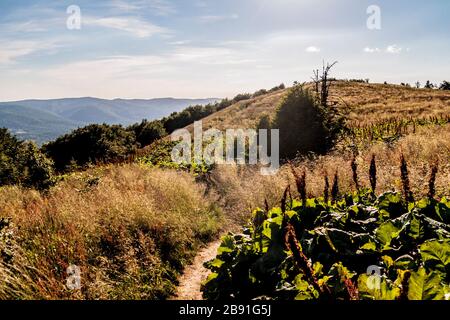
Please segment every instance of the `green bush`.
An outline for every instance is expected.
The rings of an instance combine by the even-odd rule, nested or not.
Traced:
[[[277,113],[272,125],[272,128],[280,130],[280,158],[285,159],[293,158],[298,155],[303,155],[311,152],[318,153],[323,153],[330,149],[343,127],[343,121],[333,108],[324,108],[318,104],[310,92],[306,90],[300,85],[296,85],[290,89],[288,93],[279,106]]]
[[[120,125],[102,125],[94,124],[76,130],[59,138],[58,139],[43,146],[44,152],[54,161],[56,170],[60,172],[68,170],[72,166],[84,167],[91,164],[116,161],[124,158],[135,151],[136,147],[136,140],[134,132],[128,131]]]
[[[143,120],[142,122],[133,125],[127,128],[127,130],[133,132],[136,138],[136,142],[138,143],[140,147],[144,147],[151,144],[155,141],[167,135],[167,133],[162,122],[157,120],[151,121]]]
[[[7,129],[0,129],[0,186],[5,185],[13,185],[17,184],[30,188],[35,188],[39,190],[44,190],[49,188],[53,183],[53,164],[38,148],[34,143],[20,141],[9,133]]]

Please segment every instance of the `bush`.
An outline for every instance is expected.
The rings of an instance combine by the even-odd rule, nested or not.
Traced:
[[[291,88],[279,107],[275,118],[272,127],[280,130],[280,157],[283,159],[293,158],[298,154],[306,154],[310,152],[319,153],[323,153],[330,149],[341,130],[343,126],[343,122],[342,118],[338,116],[333,108],[324,109],[323,107],[319,106],[313,96],[300,85]]]
[[[252,94],[246,93],[242,94],[240,94],[236,95],[233,99],[233,102],[236,103],[242,101],[247,100],[252,98]]]
[[[444,82],[440,85],[439,89],[442,90],[450,90],[450,82],[446,81],[442,81]]]
[[[257,91],[251,96],[254,98],[267,94],[269,92],[265,89],[261,89]]]
[[[206,117],[211,114],[224,109],[232,105],[236,101],[227,99],[224,99],[219,102],[212,104],[208,104],[204,106],[200,105],[191,106],[187,108],[180,112],[174,112],[168,117],[163,118],[161,121],[167,133],[171,133],[177,130],[185,127],[191,124],[196,121],[200,120]]]
[[[162,122],[157,120],[149,122],[145,119],[140,123],[135,124],[127,128],[127,130],[133,132],[135,136],[136,140],[140,147],[144,147],[151,144],[155,141],[167,135],[167,133]]]
[[[53,173],[52,162],[41,153],[37,146],[33,143],[20,141],[9,133],[7,129],[2,128],[0,131],[0,186],[17,184],[26,187],[41,190],[48,189],[53,183]]]
[[[134,152],[136,148],[135,142],[136,140],[134,133],[126,130],[121,125],[102,125],[94,124],[76,130],[59,138],[58,139],[43,146],[44,152],[54,161],[56,170],[60,171],[65,171],[71,166],[75,165],[80,167],[84,167],[89,164],[94,164],[102,162],[110,162],[119,160]]]

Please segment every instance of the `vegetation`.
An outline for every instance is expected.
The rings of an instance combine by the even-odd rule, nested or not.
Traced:
[[[199,246],[213,239],[218,233],[222,224],[220,211],[205,198],[203,187],[195,182],[191,175],[178,172],[147,168],[136,165],[128,165],[120,167],[113,166],[91,169],[84,173],[70,174],[54,188],[45,194],[13,187],[0,188],[0,289],[0,299],[164,299],[173,294],[177,278],[184,266],[190,262]],[[70,265],[75,265],[81,269],[81,290],[69,290],[66,286],[69,275],[66,271]]]
[[[296,298],[327,298],[329,289],[333,299],[440,298],[448,293],[448,264],[430,257],[446,251],[450,232],[448,228],[450,156],[449,92],[442,90],[424,90],[403,86],[370,84],[365,81],[331,81],[325,109],[312,83],[287,89],[260,90],[253,94],[209,106],[195,106],[159,121],[146,121],[127,127],[101,125],[82,128],[45,146],[42,150],[61,160],[57,166],[60,176],[51,179],[51,163],[34,145],[18,141],[9,134],[0,135],[0,177],[10,179],[0,190],[0,278],[0,298],[31,299],[164,299],[173,294],[179,274],[201,246],[214,239],[224,228],[228,231],[242,225],[254,210],[253,222],[244,229],[244,234],[226,236],[217,259],[208,265],[214,272],[204,289],[207,298],[237,297],[285,299]],[[172,163],[170,154],[174,144],[164,137],[173,130],[186,126],[192,131],[192,121],[203,119],[203,129],[254,128],[270,128],[283,117],[280,129],[290,125],[298,133],[307,119],[296,107],[298,101],[306,101],[322,131],[346,125],[340,139],[329,143],[329,148],[321,152],[315,145],[310,148],[317,153],[291,160],[295,170],[285,164],[276,175],[262,176],[256,166],[208,166],[189,163],[179,165]],[[369,289],[365,280],[367,268],[373,264],[384,268],[381,279],[382,294]],[[81,290],[70,290],[66,287],[67,269],[71,265],[80,266],[82,275]],[[40,193],[29,188],[47,189],[29,181],[57,181],[54,187]],[[280,118],[280,107],[287,101],[293,101],[286,114]],[[291,112],[300,118],[294,124]],[[418,283],[425,284],[422,296]],[[313,138],[316,145],[323,136]],[[399,160],[405,158],[399,171]],[[53,155],[49,146],[55,147]]]
[[[54,141],[44,145],[42,148],[45,154],[53,160],[56,170],[60,172],[69,171],[74,168],[85,167],[90,164],[107,163],[117,161],[124,158],[136,150],[135,136],[133,132],[128,131],[119,125],[100,125],[94,124],[76,130],[59,138]]]
[[[53,183],[53,175],[52,162],[40,152],[36,145],[30,142],[24,142],[20,141],[9,133],[7,129],[0,128],[0,187],[6,185],[19,185],[40,190],[47,190]]]
[[[144,147],[149,145],[158,140],[166,136],[167,133],[162,122],[157,120],[153,121],[149,121],[145,119],[140,123],[137,123],[127,128],[128,131],[134,132],[136,142],[140,147]]]
[[[308,92],[302,85],[297,85],[290,89],[279,107],[271,128],[280,129],[280,157],[285,159],[293,158],[299,154],[302,155],[312,152],[320,154],[325,152],[332,147],[339,134],[342,129],[342,122],[337,114],[327,106],[325,102],[318,104],[313,95]]]
[[[208,165],[203,161],[200,165],[194,161],[190,163],[185,163],[179,164],[172,161],[171,153],[177,142],[168,141],[164,140],[157,141],[150,146],[151,152],[144,156],[137,159],[138,163],[145,166],[161,168],[165,168],[179,170],[189,172],[193,175],[196,176],[202,175],[208,173],[212,170],[213,166],[212,165]]]
[[[291,199],[289,188],[284,192],[280,207],[254,210],[252,221],[242,234],[225,236],[215,259],[205,264],[212,272],[204,286],[204,296],[209,299],[267,299],[288,300],[293,299],[308,300],[312,299],[331,300],[417,300],[446,299],[450,294],[450,202],[445,198],[438,200],[432,199],[436,171],[434,167],[430,176],[429,197],[416,202],[411,197],[409,187],[407,165],[402,157],[401,173],[406,196],[393,192],[387,192],[378,197],[374,196],[374,190],[366,189],[347,194],[340,199],[335,199],[337,192],[337,175],[335,179],[331,201],[326,186],[324,197],[306,199],[305,175],[294,171],[300,199]],[[355,180],[357,185],[357,167],[352,165]],[[379,271],[379,277],[373,275],[372,271]]]
[[[446,81],[442,81],[444,82],[440,85],[439,89],[442,90],[450,90],[450,82]]]

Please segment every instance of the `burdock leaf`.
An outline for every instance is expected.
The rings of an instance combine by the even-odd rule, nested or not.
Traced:
[[[440,300],[444,299],[445,293],[444,289],[441,283],[441,278],[438,272],[432,272],[429,274],[427,274],[425,268],[421,267],[417,272],[412,272],[409,280],[408,291],[408,300]]]

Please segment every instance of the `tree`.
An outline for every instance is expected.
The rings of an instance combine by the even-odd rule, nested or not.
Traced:
[[[306,154],[310,152],[319,153],[323,153],[330,149],[343,127],[343,121],[333,108],[324,108],[302,85],[298,85],[291,88],[286,96],[281,103],[271,127],[280,130],[280,157],[283,159],[293,158],[299,154]]]
[[[46,190],[54,183],[53,176],[53,164],[38,148],[34,143],[20,141],[15,137],[9,133],[7,129],[0,129],[0,186],[5,185],[19,185],[30,188],[34,188],[40,190]]]
[[[38,190],[46,190],[51,187],[54,183],[53,176],[53,162],[46,157],[39,149],[35,144],[30,142],[24,143],[21,158],[21,166],[23,175],[20,180],[22,185],[29,188],[35,188]]]
[[[78,129],[55,140],[43,146],[42,150],[54,161],[57,171],[63,172],[75,164],[76,166],[83,167],[89,164],[94,164],[104,162],[110,162],[122,159],[136,150],[135,136],[133,132],[128,131],[119,125],[104,125],[95,124]]]
[[[435,86],[428,80],[427,81],[424,87],[426,89],[434,89]]]
[[[442,90],[450,90],[450,82],[444,80],[442,84],[440,85],[439,89]]]
[[[141,123],[135,124],[126,129],[134,133],[137,142],[140,147],[144,147],[151,144],[155,141],[167,135],[167,133],[162,122],[158,120],[153,121],[149,122],[145,118]]]
[[[331,70],[337,63],[337,60],[331,64],[327,63],[327,65],[323,64],[322,74],[319,76],[319,69],[313,71],[314,75],[312,79],[314,83],[315,87],[315,91],[317,96],[319,100],[320,105],[324,108],[328,107],[329,90],[333,79],[329,79],[329,74]]]

